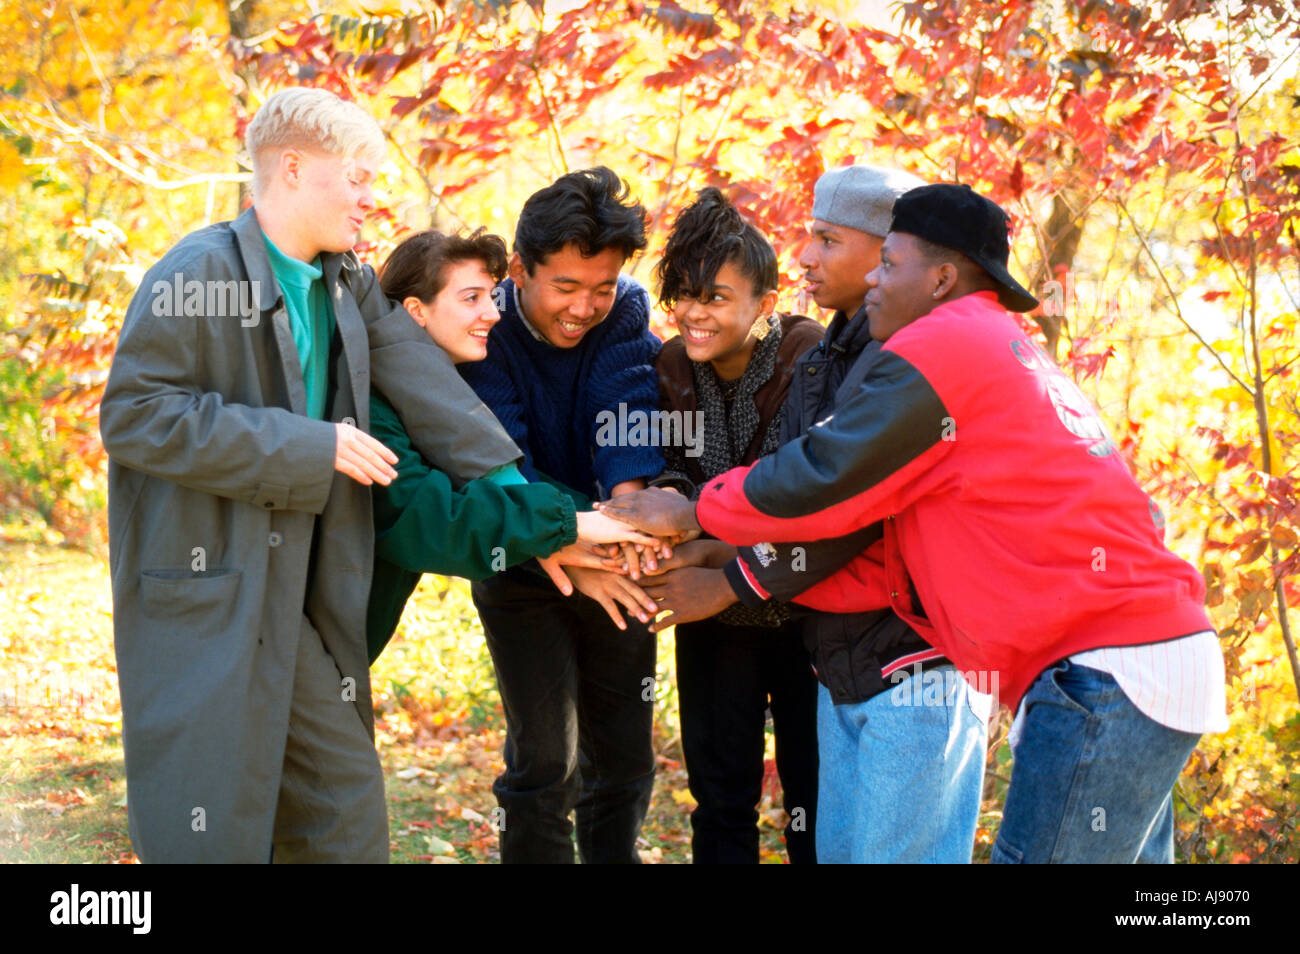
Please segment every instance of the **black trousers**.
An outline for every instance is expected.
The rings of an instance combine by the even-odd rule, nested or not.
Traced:
[[[774,628],[729,626],[713,619],[676,626],[676,660],[682,736],[690,790],[698,805],[691,815],[695,863],[758,863],[757,804],[760,798],[764,769],[766,711],[770,707],[774,724],[777,768],[790,821],[785,830],[788,856],[792,863],[815,863],[815,831],[818,765],[817,736],[817,684],[796,623]]]
[[[572,811],[576,814],[578,852],[583,863],[637,863],[636,841],[649,804],[653,784],[654,756],[651,742],[656,652],[655,637],[635,619],[628,619],[628,631],[618,631],[599,604],[580,594],[564,598],[547,578],[518,567],[472,585],[472,595],[482,621],[496,673],[507,724],[505,771],[492,786],[502,810],[500,841],[503,863],[573,863],[574,857]]]

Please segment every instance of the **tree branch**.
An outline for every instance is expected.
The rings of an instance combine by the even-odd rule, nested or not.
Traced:
[[[1112,199],[1131,224],[1142,248],[1153,265],[1172,302],[1176,316],[1183,325],[1201,344],[1230,377],[1249,395],[1254,396],[1254,391],[1227,364],[1222,357],[1188,321],[1183,314],[1177,297],[1161,265],[1155,257],[1139,227],[1122,199],[1114,196]]]

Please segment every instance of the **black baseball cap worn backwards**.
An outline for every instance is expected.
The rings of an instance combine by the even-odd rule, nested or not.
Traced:
[[[1000,206],[975,192],[968,185],[935,184],[918,187],[905,192],[895,201],[890,231],[910,234],[934,244],[961,252],[982,268],[998,283],[998,301],[1010,311],[1027,312],[1038,306],[1038,300],[1017,282],[1007,270],[1009,255],[1008,231],[1009,218]]]

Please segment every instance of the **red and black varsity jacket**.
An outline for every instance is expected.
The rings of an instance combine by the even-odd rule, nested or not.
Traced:
[[[1204,611],[1204,583],[1196,569],[1164,547],[1159,511],[1136,483],[1087,398],[999,305],[993,292],[980,292],[945,304],[890,337],[857,392],[830,419],[751,466],[730,471],[704,486],[696,509],[705,531],[737,545],[839,536],[884,519],[883,560],[885,586],[893,609],[983,689],[991,682],[1013,709],[1038,673],[1055,661],[1086,649],[1163,641],[1211,628]],[[881,580],[868,552],[797,600],[827,610],[853,610],[852,597]],[[912,585],[929,619],[913,613]]]

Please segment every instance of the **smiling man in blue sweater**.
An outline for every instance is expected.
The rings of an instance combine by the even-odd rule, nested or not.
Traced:
[[[519,469],[532,481],[546,475],[591,498],[604,499],[641,489],[664,468],[660,447],[633,434],[611,436],[606,421],[659,410],[655,361],[661,343],[648,331],[649,297],[642,285],[618,273],[627,259],[645,247],[645,211],[611,169],[599,167],[567,174],[529,198],[520,213],[508,278],[494,290],[502,320],[491,330],[486,360],[459,366],[462,374],[526,455]],[[493,788],[505,816],[500,830],[502,862],[573,862],[571,811],[576,809],[578,850],[583,863],[638,862],[635,843],[652,792],[654,761],[651,743],[655,642],[644,621],[629,619],[621,632],[596,601],[584,595],[562,596],[545,576],[523,565],[472,585],[494,665],[507,722],[506,769]],[[592,575],[596,586],[616,578],[599,570],[568,567],[570,576]]]

